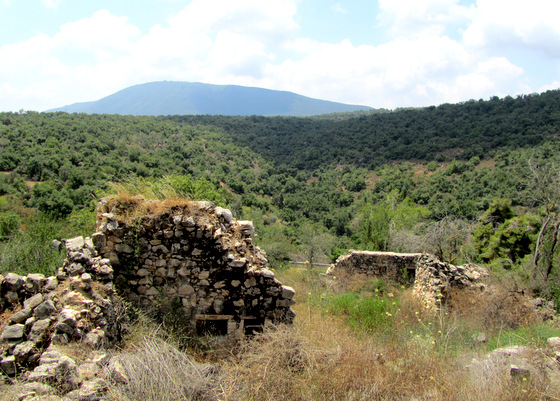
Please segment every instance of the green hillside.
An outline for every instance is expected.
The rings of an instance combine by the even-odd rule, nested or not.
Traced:
[[[500,268],[515,266],[523,271],[543,269],[553,275],[556,258],[554,230],[559,200],[553,188],[557,180],[560,118],[560,91],[550,91],[542,94],[441,106],[362,115],[337,115],[305,118],[283,117],[174,116],[158,117],[25,112],[0,114],[0,208],[0,231],[5,249],[24,234],[37,218],[60,224],[44,235],[53,238],[91,230],[93,203],[102,195],[118,189],[164,196],[172,191],[185,196],[208,198],[232,209],[237,217],[255,220],[258,234],[257,242],[265,248],[273,264],[281,265],[289,260],[327,261],[350,248],[433,252],[448,260],[490,261]],[[530,265],[540,231],[542,256],[537,267]],[[15,266],[5,255],[2,270]]]
[[[549,91],[542,94],[500,99],[495,97],[488,101],[470,101],[459,104],[445,104],[435,107],[399,110],[391,112],[377,113],[346,119],[310,118],[306,119],[286,118],[239,117],[227,118],[208,116],[180,116],[170,117],[172,121],[219,126],[234,137],[238,144],[248,147],[278,163],[289,164],[299,168],[313,169],[321,165],[348,164],[372,168],[388,161],[408,160],[431,161],[449,161],[455,158],[467,160],[474,156],[485,158],[491,157],[499,149],[513,149],[533,146],[557,137],[560,120],[560,91]]]

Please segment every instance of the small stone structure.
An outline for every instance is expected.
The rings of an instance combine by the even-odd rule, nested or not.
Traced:
[[[98,232],[91,237],[102,257],[110,260],[115,270],[115,286],[127,300],[140,307],[152,309],[167,305],[177,312],[192,331],[206,327],[223,334],[250,332],[268,321],[276,323],[291,323],[295,315],[290,307],[294,302],[294,290],[281,284],[267,267],[266,254],[253,244],[254,227],[250,221],[236,221],[229,210],[218,207],[209,202],[152,202],[139,198],[123,200],[103,200],[98,207]],[[149,212],[130,219],[130,213],[147,208]]]
[[[186,331],[193,333],[198,329],[211,328],[213,333],[239,336],[259,329],[268,321],[275,323],[291,323],[296,314],[289,308],[294,302],[294,289],[282,285],[268,268],[265,254],[251,242],[254,231],[251,221],[236,221],[229,210],[214,206],[209,202],[155,202],[136,197],[123,200],[115,199],[103,200],[98,207],[98,231],[89,238],[78,237],[65,242],[67,257],[56,276],[49,277],[39,274],[20,275],[9,273],[0,278],[0,372],[7,376],[24,378],[29,391],[18,399],[27,399],[35,395],[66,394],[67,399],[100,399],[107,388],[106,377],[81,373],[103,369],[111,374],[109,380],[121,380],[117,363],[103,350],[111,348],[121,340],[123,327],[127,317],[124,300],[152,312],[158,310],[176,314]],[[91,356],[83,366],[64,353],[64,346],[75,342],[91,350]]]
[[[334,276],[352,276],[359,275],[369,277],[381,277],[399,282],[412,284],[414,295],[423,302],[427,310],[436,310],[447,301],[450,287],[462,288],[469,286],[484,286],[478,281],[489,274],[483,267],[472,265],[457,266],[438,260],[434,255],[418,253],[402,253],[359,251],[352,250],[346,255],[340,256],[335,263],[327,271],[327,275]]]
[[[342,270],[346,274],[363,274],[368,276],[383,277],[400,282],[404,281],[412,283],[414,280],[417,262],[422,255],[421,253],[400,253],[350,250],[348,254],[340,256],[336,261],[327,271],[327,275],[335,275]]]

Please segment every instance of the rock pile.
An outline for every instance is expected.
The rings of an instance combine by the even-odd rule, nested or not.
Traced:
[[[415,278],[413,286],[413,294],[422,301],[426,309],[434,311],[444,304],[448,301],[450,288],[456,288],[477,287],[483,289],[485,284],[479,283],[481,279],[488,276],[488,272],[480,266],[469,264],[461,266],[456,266],[446,262],[442,262],[433,255],[427,254],[423,254],[416,260],[416,267]]]
[[[246,331],[246,326],[261,325],[267,320],[277,323],[291,323],[295,315],[290,307],[294,302],[294,290],[281,284],[267,267],[267,261],[264,252],[254,245],[252,239],[254,228],[250,221],[236,221],[229,210],[218,207],[209,202],[182,202],[166,205],[159,202],[148,202],[139,197],[125,200],[103,200],[98,208],[98,231],[91,238],[104,260],[110,260],[115,270],[115,284],[122,295],[136,305],[149,309],[165,303],[172,303],[182,314],[186,324],[195,330],[198,322],[212,322],[221,327],[220,332]],[[149,208],[150,212],[131,218],[131,214],[142,208]]]
[[[529,380],[540,383],[547,393],[540,396],[545,399],[549,393],[552,399],[560,390],[560,337],[552,337],[547,339],[546,347],[538,349],[522,346],[511,346],[496,349],[488,354],[476,356],[462,366],[464,372],[478,382],[483,388],[498,376],[509,377],[512,385],[517,385],[521,382]]]
[[[90,349],[108,348],[120,340],[121,331],[124,315],[118,312],[123,307],[119,297],[115,296],[112,285],[107,274],[97,272],[106,272],[110,267],[107,261],[98,256],[91,240],[80,237],[66,242],[67,258],[56,276],[48,277],[38,274],[20,276],[10,273],[0,279],[0,291],[2,302],[3,316],[8,321],[2,330],[0,338],[0,370],[7,376],[23,375],[28,384],[29,394],[40,395],[74,391],[81,392],[83,385],[87,387],[93,385],[78,374],[78,369],[75,361],[54,349],[75,341]]]

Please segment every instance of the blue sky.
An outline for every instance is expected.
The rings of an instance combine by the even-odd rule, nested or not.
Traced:
[[[218,84],[235,84],[290,91],[321,99],[388,108],[435,105],[448,102],[539,92],[560,87],[560,0],[279,0],[0,0],[0,111],[44,110],[76,102],[95,100],[135,84],[161,80],[194,81]]]

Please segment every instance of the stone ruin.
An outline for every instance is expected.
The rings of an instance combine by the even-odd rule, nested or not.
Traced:
[[[251,221],[236,221],[229,210],[218,207],[209,202],[181,202],[155,214],[143,215],[132,220],[127,215],[134,209],[145,207],[157,210],[162,204],[136,198],[125,201],[102,201],[98,208],[98,232],[93,235],[92,239],[101,257],[110,261],[115,270],[115,285],[124,298],[141,308],[154,309],[156,305],[171,304],[180,310],[184,319],[184,324],[194,331],[198,328],[211,328],[222,334],[250,332],[269,321],[276,323],[292,323],[295,313],[289,308],[294,302],[294,290],[277,282],[272,271],[267,268],[266,254],[253,244],[254,228]]]
[[[11,273],[0,277],[1,332],[0,337],[0,370],[7,378],[16,376],[26,382],[27,393],[18,398],[22,400],[37,395],[66,394],[67,399],[99,399],[107,388],[106,380],[95,375],[84,376],[83,371],[99,370],[101,366],[109,369],[111,380],[124,381],[118,365],[104,350],[112,348],[121,340],[127,317],[125,302],[152,312],[167,306],[163,311],[177,314],[187,332],[205,331],[236,337],[260,329],[266,322],[291,323],[296,314],[289,308],[294,302],[294,290],[281,284],[268,269],[265,254],[251,242],[255,229],[250,221],[236,221],[229,210],[216,207],[209,202],[154,202],[137,197],[122,202],[117,199],[103,200],[98,207],[98,231],[89,238],[80,237],[65,241],[67,257],[56,276],[46,277],[40,274],[21,276]],[[73,343],[91,349],[90,358],[82,366],[65,354],[63,347]]]
[[[357,251],[352,250],[346,255],[340,256],[334,264],[329,267],[326,274],[330,276],[345,278],[356,276],[373,277],[380,277],[403,283],[413,285],[413,293],[424,305],[426,309],[434,311],[447,302],[449,295],[449,290],[453,287],[459,288],[474,287],[484,288],[481,279],[489,275],[483,267],[470,264],[462,266],[455,266],[449,263],[438,260],[434,255],[418,253],[404,253]]]

